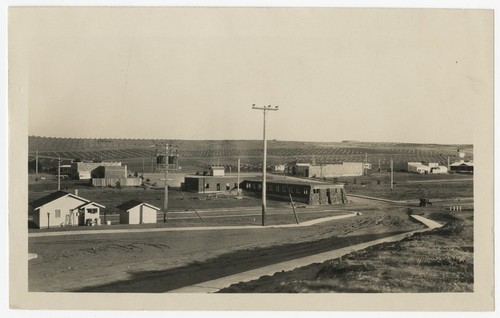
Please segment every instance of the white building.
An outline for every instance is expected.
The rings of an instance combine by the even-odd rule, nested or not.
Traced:
[[[34,210],[33,221],[37,227],[42,228],[66,226],[87,225],[96,225],[100,224],[100,209],[106,208],[104,206],[92,201],[83,198],[77,195],[77,193],[73,194],[63,191],[58,191],[34,201],[30,204]]]
[[[140,201],[131,200],[124,203],[117,207],[117,208],[121,210],[120,215],[120,224],[140,224],[157,223],[157,212],[160,211],[160,208],[154,206]]]
[[[448,171],[447,167],[443,166],[441,166],[437,163],[430,163],[426,165],[420,162],[408,162],[408,172],[412,172],[422,174],[439,174],[448,173]]]
[[[212,166],[210,169],[210,175],[213,176],[224,176],[224,174],[225,168],[222,166]]]

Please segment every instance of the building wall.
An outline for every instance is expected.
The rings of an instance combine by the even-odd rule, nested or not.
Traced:
[[[450,166],[450,170],[451,172],[466,173],[473,173],[473,166],[465,165],[461,165],[457,166]]]
[[[96,206],[92,205],[90,205],[79,211],[77,212],[79,213],[83,213],[83,218],[78,218],[78,214],[77,217],[79,221],[78,220],[78,225],[86,225],[87,220],[91,219],[90,220],[95,223],[98,222],[100,223],[100,208]],[[90,209],[97,209],[97,213],[92,213],[91,214]]]
[[[327,177],[327,178],[344,176],[358,176],[363,175],[363,162],[345,162],[341,164],[324,164],[311,166],[309,174],[310,177],[316,177],[320,178]]]
[[[288,166],[284,171],[288,174],[305,177],[327,178],[345,176],[358,176],[363,175],[364,166],[364,162],[345,162],[340,164],[327,164],[305,165],[299,165],[295,164]]]
[[[309,205],[317,205],[336,204],[347,203],[347,199],[344,188],[343,186],[332,185],[331,187],[325,188],[313,188],[310,194],[309,201]]]
[[[102,169],[100,172],[98,167],[111,166],[121,166],[121,162],[103,162],[99,163],[87,162],[72,162],[71,165],[72,173],[72,177],[79,179],[90,179],[93,177],[99,177],[102,173]]]
[[[120,224],[140,224],[157,223],[157,210],[156,210],[144,205],[139,205],[126,211],[120,211]]]
[[[282,200],[289,200],[291,195],[294,202],[300,202],[312,205],[317,205],[343,203],[346,203],[347,201],[343,185],[330,185],[314,186],[307,184],[291,184],[266,182],[267,188],[266,193],[269,198],[278,198]],[[261,193],[262,191],[261,181],[251,181],[245,180],[240,187],[244,190],[252,192]]]
[[[66,196],[53,201],[43,206],[39,209],[35,211],[33,219],[34,223],[40,228],[47,228],[49,221],[47,217],[47,213],[50,213],[50,227],[57,227],[62,225],[60,224],[65,224],[67,219],[67,214],[71,219],[71,210],[81,205],[86,202],[70,196]],[[57,216],[56,210],[60,210],[60,217]]]
[[[115,184],[119,181],[121,186],[139,186],[143,183],[142,182],[141,178],[137,177],[138,178],[117,178],[119,179],[111,178],[92,178],[92,186],[97,187],[104,187],[111,186],[113,187],[117,185]]]
[[[222,192],[229,191],[233,189],[237,186],[237,177],[223,177],[209,176],[193,177],[185,176],[184,187],[186,191],[202,193],[207,193]],[[218,183],[220,186],[216,187]]]
[[[124,166],[104,166],[104,176],[102,177],[109,179],[117,179],[126,178],[128,177],[127,172],[127,167],[126,165]]]
[[[121,224],[130,224],[129,221],[129,215],[128,211],[120,211],[120,215],[119,222]]]

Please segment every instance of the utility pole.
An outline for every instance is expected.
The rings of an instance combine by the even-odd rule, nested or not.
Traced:
[[[240,187],[239,189],[240,181],[240,158],[238,158],[237,165],[237,196],[241,195],[240,194]]]
[[[367,157],[367,153],[365,153],[365,166],[364,164],[365,169],[364,170],[366,176],[367,174],[367,162],[368,164]]]
[[[35,158],[36,160],[35,159],[36,163],[36,176],[35,181],[38,181],[38,150],[36,150]]]
[[[391,190],[393,190],[393,169],[394,171],[393,164],[393,160],[391,157],[390,161],[391,177]]]
[[[59,156],[58,161],[58,189],[59,191],[61,189],[60,184],[60,180],[61,178],[60,173],[61,159]]]
[[[263,168],[262,185],[262,226],[265,226],[266,203],[266,171],[267,151],[266,128],[266,115],[267,111],[278,111],[279,107],[275,105],[273,109],[271,105],[260,107],[258,107],[253,104],[252,109],[263,110],[263,165],[262,170]]]
[[[163,221],[165,224],[166,220],[166,215],[168,207],[168,180],[169,164],[170,148],[174,146],[167,143],[167,144],[162,145],[165,147],[165,164],[164,175],[164,179],[160,179],[164,181],[164,193],[163,212]]]

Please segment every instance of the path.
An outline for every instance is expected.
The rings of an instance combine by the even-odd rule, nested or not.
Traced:
[[[105,230],[83,231],[84,230],[76,231],[47,232],[35,233],[30,233],[29,237],[65,236],[70,235],[72,236],[77,235],[111,234],[124,233],[160,232],[196,231],[218,230],[253,229],[284,228],[310,226],[321,223],[346,218],[353,217],[360,214],[357,213],[359,212],[345,211],[350,213],[348,214],[326,217],[303,222],[299,224],[289,224],[275,225],[261,226],[257,225],[239,226],[210,226],[188,227],[164,228],[131,229],[115,229]]]

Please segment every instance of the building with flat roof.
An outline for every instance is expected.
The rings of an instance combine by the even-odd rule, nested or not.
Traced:
[[[300,202],[311,205],[315,205],[338,204],[347,203],[347,198],[343,184],[332,184],[316,182],[312,182],[293,180],[273,180],[265,182],[267,190],[266,193],[267,197],[283,200],[290,200],[290,195],[293,201]],[[239,187],[245,191],[256,193],[262,193],[262,180],[244,180]]]
[[[237,176],[222,176],[200,175],[186,175],[184,179],[183,188],[186,191],[200,193],[213,193],[220,192],[231,191],[237,188]]]
[[[285,173],[289,175],[299,176],[311,178],[329,178],[336,177],[355,176],[359,176],[363,175],[364,169],[364,162],[353,162],[331,163],[314,163],[294,162],[286,165]]]

